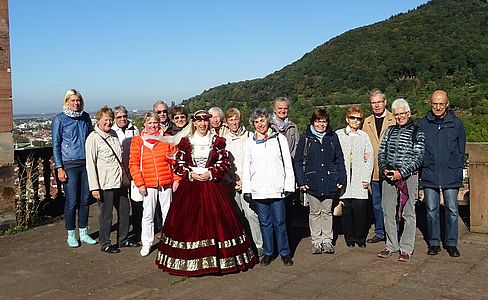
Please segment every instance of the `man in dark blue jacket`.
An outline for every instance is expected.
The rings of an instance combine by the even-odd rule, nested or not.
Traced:
[[[420,185],[424,187],[425,202],[427,207],[428,241],[429,245],[427,255],[437,255],[440,250],[440,220],[439,215],[440,195],[441,191],[444,199],[445,217],[445,234],[444,247],[452,257],[460,256],[457,246],[458,234],[458,207],[457,198],[459,189],[463,184],[463,172],[465,152],[466,134],[462,121],[450,110],[448,96],[445,91],[437,90],[432,95],[430,99],[431,111],[416,124],[425,132],[425,155],[420,178]]]

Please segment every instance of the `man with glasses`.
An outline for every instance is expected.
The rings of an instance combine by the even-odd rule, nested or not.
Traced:
[[[166,132],[171,126],[172,125],[170,120],[168,116],[169,112],[168,107],[166,103],[162,101],[157,101],[153,106],[153,111],[157,113],[160,119],[160,126],[162,133],[166,133]]]
[[[128,112],[125,106],[119,105],[114,108],[115,122],[112,128],[116,133],[122,148],[122,161],[125,171],[129,172],[128,166],[131,137],[139,135],[139,131],[137,127],[131,123],[128,117]],[[118,247],[136,247],[140,246],[141,223],[142,215],[142,202],[134,201],[138,199],[130,199],[132,211],[131,221],[134,235],[132,239],[128,240]],[[125,189],[120,198],[130,198],[130,194],[128,189]]]
[[[414,249],[416,225],[415,205],[415,193],[417,185],[417,171],[421,167],[424,155],[424,132],[413,123],[408,102],[403,99],[397,99],[392,104],[392,111],[396,121],[396,125],[389,127],[386,131],[380,145],[378,153],[378,161],[379,171],[383,179],[382,186],[382,205],[386,238],[386,247],[376,255],[381,258],[387,258],[396,252],[400,253],[398,261],[403,262],[408,262]],[[398,228],[396,224],[404,219],[404,227],[399,242],[398,238]]]
[[[376,89],[371,92],[369,99],[373,114],[366,118],[362,129],[367,133],[373,147],[373,154],[374,158],[373,173],[371,183],[371,192],[373,208],[373,212],[375,221],[375,235],[367,240],[368,243],[375,243],[386,240],[385,239],[383,220],[383,215],[381,203],[382,196],[381,189],[381,177],[379,176],[378,159],[378,149],[385,132],[388,127],[396,124],[395,119],[392,113],[386,109],[387,100],[384,94],[380,90]]]
[[[457,249],[458,233],[458,195],[459,189],[463,184],[463,174],[466,138],[465,129],[463,123],[453,112],[449,107],[449,101],[447,93],[442,90],[437,90],[431,95],[430,102],[431,111],[416,124],[425,132],[425,144],[426,154],[420,174],[420,185],[424,187],[424,197],[427,208],[428,242],[428,255],[437,255],[440,251],[440,220],[439,216],[440,200],[441,191],[444,199],[445,221],[445,238],[443,242],[445,248],[451,257],[459,257],[461,252]]]
[[[168,107],[166,103],[162,101],[157,101],[153,106],[153,111],[157,113],[159,117],[160,121],[160,130],[161,134],[167,133],[167,132],[173,125],[169,117],[168,118],[169,112]],[[154,228],[156,234],[161,230],[163,223],[162,225],[161,208],[158,200],[156,203],[154,218]]]

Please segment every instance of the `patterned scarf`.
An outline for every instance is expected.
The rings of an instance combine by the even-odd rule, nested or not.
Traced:
[[[279,132],[286,132],[290,125],[288,117],[283,121],[281,121],[274,113],[271,118],[271,123],[275,124]]]
[[[264,135],[256,131],[253,136],[253,140],[258,144],[263,143],[270,137],[272,136],[273,131],[270,127]]]
[[[152,135],[148,134],[146,130],[143,130],[140,135],[143,141],[144,145],[151,149],[152,149],[157,142],[159,142],[158,138],[159,134],[158,132],[157,135]]]
[[[83,110],[79,111],[74,111],[69,108],[67,108],[62,112],[69,117],[74,118],[78,118],[82,116],[83,112]]]

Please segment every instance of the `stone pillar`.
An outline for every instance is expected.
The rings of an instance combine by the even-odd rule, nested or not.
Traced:
[[[12,87],[11,80],[10,48],[9,33],[8,0],[0,0],[0,117],[0,209],[0,226],[6,222],[9,222],[14,211],[15,196],[14,177],[14,164],[13,131]],[[15,222],[15,214],[13,214],[13,219]]]
[[[480,233],[488,233],[488,143],[467,143],[467,150],[469,162],[468,173],[469,180],[470,206],[470,231]]]

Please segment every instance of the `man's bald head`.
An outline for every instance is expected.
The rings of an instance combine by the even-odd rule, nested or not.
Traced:
[[[430,102],[431,110],[435,117],[440,118],[442,118],[445,114],[447,110],[449,103],[447,92],[446,92],[442,90],[437,90],[431,94]]]

